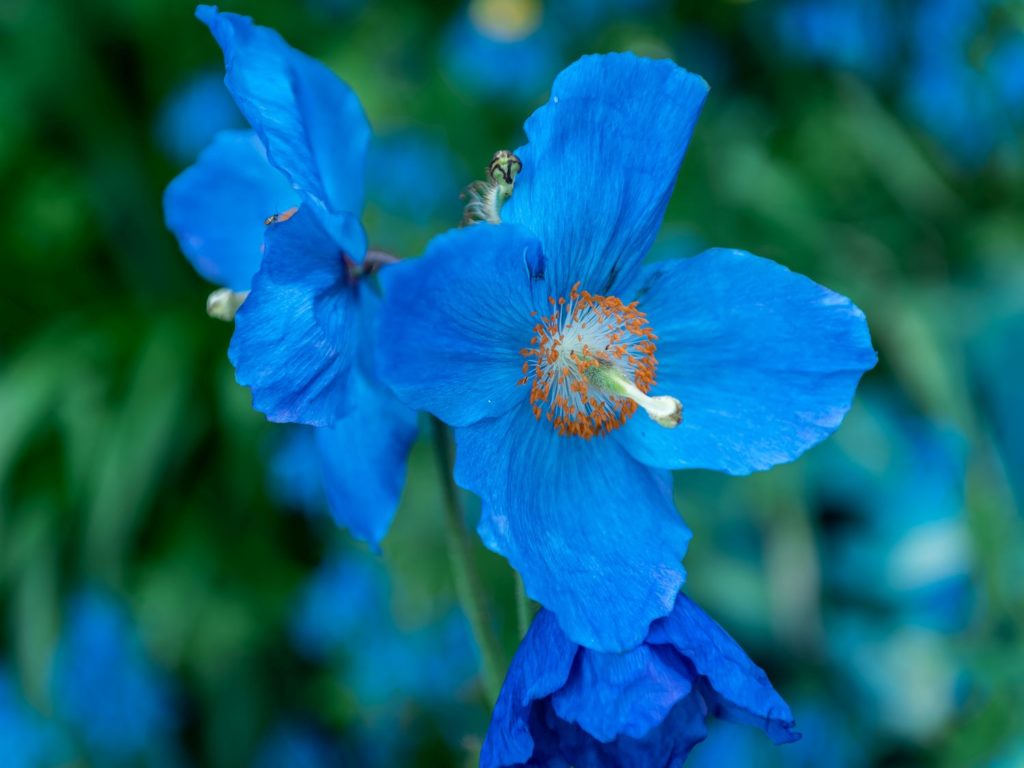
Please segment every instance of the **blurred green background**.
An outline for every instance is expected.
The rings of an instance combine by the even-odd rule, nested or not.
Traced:
[[[253,0],[220,7],[247,14],[333,68],[359,95],[379,136],[385,174],[369,181],[367,224],[372,245],[408,257],[460,218],[459,190],[480,175],[494,150],[521,145],[523,119],[545,100],[553,76],[582,53],[621,50],[671,58],[706,77],[712,88],[652,258],[690,255],[710,246],[739,247],[778,261],[853,299],[867,314],[880,358],[837,436],[796,463],[748,478],[678,474],[677,503],[695,535],[687,559],[688,591],[739,640],[793,705],[805,746],[774,748],[763,737],[715,732],[690,760],[701,765],[1024,766],[1024,397],[1024,11],[1019,3],[952,0],[668,3],[655,0],[489,0],[460,3]],[[220,83],[222,56],[188,3],[168,0],[5,0],[0,6],[0,297],[0,753],[5,766],[472,765],[489,718],[466,633],[453,604],[434,461],[426,438],[413,451],[403,503],[378,561],[324,516],[301,431],[268,424],[236,383],[225,353],[232,327],[204,315],[208,285],[192,271],[162,223],[161,191],[219,129],[241,124]],[[501,559],[476,547],[507,656],[517,643],[513,575]]]

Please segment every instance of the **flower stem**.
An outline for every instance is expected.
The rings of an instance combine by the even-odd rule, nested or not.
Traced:
[[[533,615],[533,608],[530,603],[525,591],[525,587],[521,575],[517,572],[515,575],[515,587],[518,631],[520,641],[524,638],[529,628]]]
[[[446,425],[436,418],[431,418],[435,441],[435,450],[444,498],[447,543],[457,597],[469,623],[481,655],[483,684],[489,701],[492,706],[497,700],[503,677],[502,655],[490,622],[484,593],[474,564],[472,544],[466,528],[458,493],[452,474],[453,449],[450,431]]]

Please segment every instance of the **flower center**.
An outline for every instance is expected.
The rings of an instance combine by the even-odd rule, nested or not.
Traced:
[[[548,418],[560,435],[580,436],[585,439],[606,434],[620,426],[641,406],[660,426],[671,427],[679,425],[683,408],[677,399],[668,396],[650,397],[646,394],[654,384],[656,367],[656,337],[636,302],[626,304],[616,297],[596,295],[580,290],[578,282],[567,297],[548,297],[553,313],[539,318],[528,348],[520,351],[526,359],[519,385],[531,384],[530,399],[536,419]]]

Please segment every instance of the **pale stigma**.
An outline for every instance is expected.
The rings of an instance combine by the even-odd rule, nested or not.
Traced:
[[[668,395],[650,396],[643,392],[614,365],[600,365],[586,371],[587,377],[594,386],[610,394],[627,398],[641,407],[654,422],[665,428],[674,428],[681,423],[683,415],[683,404],[676,398]]]
[[[249,294],[249,291],[235,292],[228,288],[221,288],[212,292],[207,298],[206,307],[207,315],[213,318],[229,322],[233,321],[237,312]]]

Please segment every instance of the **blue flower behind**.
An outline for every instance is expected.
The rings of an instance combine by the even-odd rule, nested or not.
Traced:
[[[890,70],[897,48],[895,33],[897,20],[891,6],[881,0],[788,0],[775,9],[774,25],[777,37],[785,52],[792,58],[813,61],[872,77],[880,76]]]
[[[1000,4],[991,0],[922,0],[916,5],[911,21],[910,62],[903,88],[902,99],[910,115],[958,161],[969,168],[981,167],[997,149],[1018,144],[1024,109],[1024,89],[1019,66],[1024,58],[1024,33],[1014,28],[992,32],[989,28],[991,12]]]
[[[74,732],[95,764],[106,765],[135,764],[147,756],[151,758],[170,742],[177,728],[177,717],[169,681],[151,662],[125,609],[112,596],[97,590],[87,590],[77,595],[70,603],[59,645],[55,653],[52,671],[53,700],[57,717]]]
[[[276,434],[277,440],[269,460],[268,479],[270,492],[279,504],[312,517],[326,510],[326,498],[319,464],[320,460],[315,429],[303,426],[286,429],[284,435]]]
[[[839,427],[861,374],[876,363],[863,313],[847,299],[768,261],[741,251],[716,249],[692,258],[642,264],[661,222],[681,161],[708,89],[704,81],[668,62],[616,54],[584,57],[557,77],[550,100],[525,123],[529,144],[516,151],[523,165],[498,225],[480,224],[435,237],[423,258],[395,265],[382,275],[385,291],[380,354],[382,376],[409,406],[429,411],[456,428],[456,481],[484,499],[479,532],[486,546],[503,555],[521,573],[529,595],[552,611],[573,641],[601,650],[626,650],[642,640],[651,621],[670,612],[683,578],[682,558],[690,535],[672,504],[670,469],[707,468],[741,475],[792,460]]]
[[[407,630],[398,627],[391,611],[391,589],[387,571],[383,564],[373,559],[353,553],[334,555],[324,562],[304,587],[297,602],[291,625],[292,643],[303,656],[315,661],[347,660],[346,682],[351,685],[362,705],[376,706],[407,699],[429,702],[453,698],[456,691],[475,678],[479,664],[462,614],[452,613],[428,624]]]
[[[830,443],[812,462],[812,494],[825,516],[822,549],[824,588],[842,604],[855,604],[884,611],[904,624],[913,624],[947,632],[962,630],[968,620],[972,592],[970,542],[965,511],[966,440],[954,429],[931,422],[913,411],[896,394],[867,392],[841,440]]]
[[[654,622],[642,644],[626,653],[604,653],[579,646],[566,637],[552,614],[544,609],[535,618],[510,667],[481,753],[481,768],[505,768],[533,766],[630,766],[634,768],[665,768],[682,765],[691,749],[708,735],[705,721],[708,716],[760,727],[777,745],[798,739],[789,707],[772,687],[765,675],[719,625],[681,593],[671,614]]]
[[[425,132],[407,131],[375,138],[370,147],[367,172],[367,193],[370,200],[388,212],[420,226],[441,217],[451,220],[458,218],[461,187],[460,169],[449,148],[441,141]]]
[[[313,725],[299,721],[289,720],[278,723],[260,747],[256,757],[252,764],[252,768],[336,768],[346,764],[341,747],[333,742],[329,736]]]
[[[454,17],[448,27],[442,43],[442,65],[446,73],[459,88],[478,98],[501,103],[514,102],[534,102],[542,96],[545,85],[556,72],[561,59],[559,40],[552,27],[544,24],[539,7],[531,11],[532,3],[524,3],[524,15],[517,18],[514,24],[505,23],[500,17],[492,19],[486,11],[487,3],[471,3],[467,9]]]
[[[158,114],[155,127],[157,142],[170,158],[182,164],[193,162],[202,150],[212,141],[216,134],[224,130],[242,128],[242,118],[224,85],[222,76],[214,73],[204,73],[187,82],[170,94]]]
[[[306,423],[319,427],[316,436],[325,491],[335,520],[375,547],[388,529],[401,493],[407,455],[416,434],[416,414],[400,404],[376,379],[375,352],[379,298],[370,278],[378,263],[364,263],[367,240],[360,221],[370,128],[356,95],[324,65],[289,47],[274,31],[254,25],[251,19],[200,5],[196,15],[208,25],[224,52],[227,87],[253,130],[220,133],[194,164],[171,182],[164,195],[165,216],[183,251],[202,276],[231,290],[238,308],[229,353],[238,381],[252,389],[254,406],[273,421]]]
[[[868,768],[867,749],[856,739],[843,712],[836,709],[820,698],[812,698],[796,702],[793,709],[801,728],[801,739],[783,749],[775,749],[755,731],[718,719],[709,726],[707,740],[695,749],[686,765],[690,768],[721,768],[734,766],[746,768]]]
[[[0,667],[0,753],[3,757],[3,764],[8,768],[46,768],[67,763],[70,756],[69,745],[66,738],[55,723],[48,721],[25,702],[20,694],[15,680],[8,669]]]

